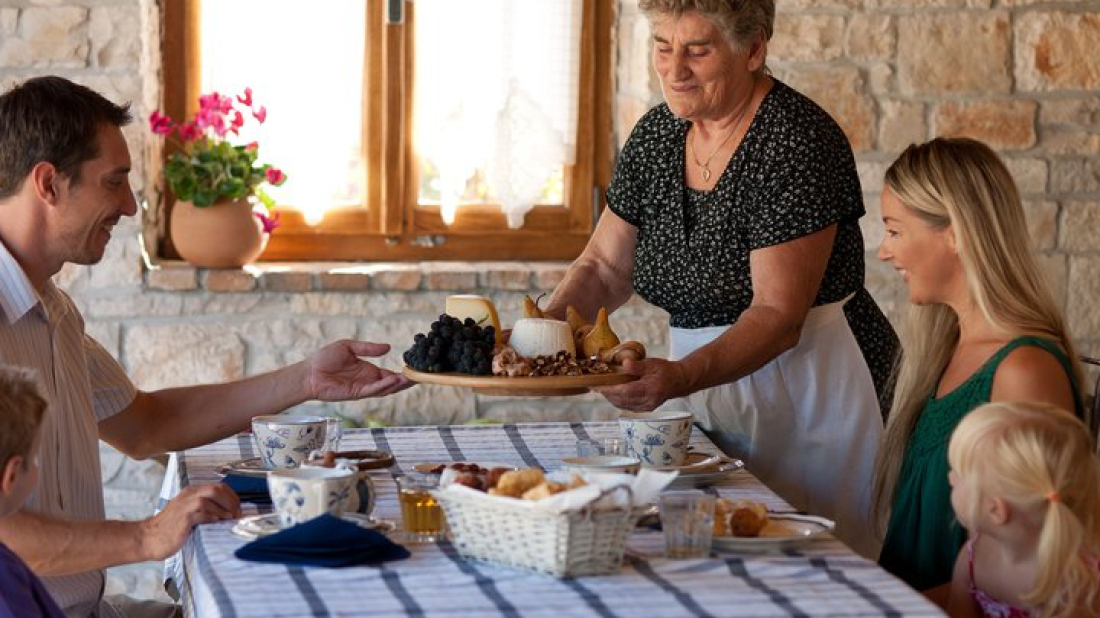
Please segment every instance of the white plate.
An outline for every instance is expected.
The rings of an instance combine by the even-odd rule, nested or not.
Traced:
[[[283,529],[279,522],[277,513],[265,514],[245,517],[237,521],[231,530],[233,534],[251,540],[279,532]],[[395,528],[395,524],[385,520],[380,520],[358,513],[344,513],[340,518],[368,529],[373,529],[386,535]]]
[[[729,536],[713,537],[712,548],[716,551],[743,552],[756,552],[777,551],[797,546],[829,533],[834,529],[835,523],[829,519],[810,515],[769,513],[769,521],[758,537],[741,537]]]
[[[715,468],[710,468],[699,471],[694,471],[681,472],[672,482],[669,487],[676,488],[706,487],[720,482],[730,475],[744,469],[743,461],[736,459],[731,459]]]

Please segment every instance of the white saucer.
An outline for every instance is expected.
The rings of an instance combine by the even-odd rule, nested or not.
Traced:
[[[283,530],[276,513],[271,513],[246,517],[237,521],[230,531],[236,535],[251,540],[270,535]],[[395,524],[389,521],[377,519],[358,513],[345,513],[340,517],[346,521],[356,524],[364,528],[372,529],[384,534],[392,532],[395,528]]]
[[[675,465],[665,466],[644,466],[652,469],[662,471],[677,471],[683,474],[688,474],[706,472],[715,472],[721,465],[737,460],[732,460],[727,456],[723,454],[710,454],[704,453],[692,452],[687,455],[684,464],[676,466]]]

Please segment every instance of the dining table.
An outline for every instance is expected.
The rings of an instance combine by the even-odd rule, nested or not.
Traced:
[[[478,617],[509,616],[658,618],[668,616],[898,616],[944,616],[932,602],[828,534],[767,551],[714,551],[704,559],[668,559],[663,556],[663,534],[654,526],[636,526],[628,538],[621,569],[611,574],[563,578],[463,558],[451,540],[405,544],[412,555],[406,559],[367,566],[328,568],[243,561],[234,552],[251,541],[233,534],[233,520],[197,526],[179,552],[166,561],[166,579],[178,593],[186,617],[418,616]],[[619,437],[618,422],[596,421],[378,427],[345,431],[340,450],[372,449],[393,453],[393,466],[369,472],[377,494],[372,516],[381,521],[401,522],[395,479],[426,462],[489,462],[554,471],[562,466],[562,460],[575,454],[577,441]],[[171,454],[161,493],[162,504],[188,485],[220,482],[225,464],[257,456],[251,433],[242,433],[205,446]],[[774,513],[790,513],[796,510],[756,478],[749,467],[722,474],[703,490],[729,500],[757,500]],[[689,448],[698,453],[720,453],[700,429],[694,430]],[[241,503],[245,516],[271,512],[271,505]]]

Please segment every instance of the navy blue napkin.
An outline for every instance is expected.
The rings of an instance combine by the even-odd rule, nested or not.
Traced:
[[[266,480],[266,478],[229,474],[224,477],[222,482],[228,485],[238,496],[242,502],[250,502],[256,504],[271,504],[271,500]]]
[[[404,547],[392,542],[382,534],[327,514],[244,545],[234,553],[241,560],[324,567],[343,567],[384,562],[408,558],[412,554]]]

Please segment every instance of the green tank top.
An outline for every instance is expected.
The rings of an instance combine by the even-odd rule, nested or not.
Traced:
[[[1027,345],[1039,347],[1054,355],[1064,367],[1070,380],[1077,406],[1076,414],[1082,415],[1081,400],[1072,365],[1064,352],[1052,340],[1025,336],[1012,340],[999,350],[962,384],[939,399],[932,394],[921,413],[906,449],[896,489],[890,518],[879,561],[882,566],[917,590],[925,590],[951,581],[956,558],[967,537],[967,532],[956,520],[950,501],[947,450],[951,434],[964,416],[979,405],[989,402],[995,373],[1003,359],[1016,348]]]

